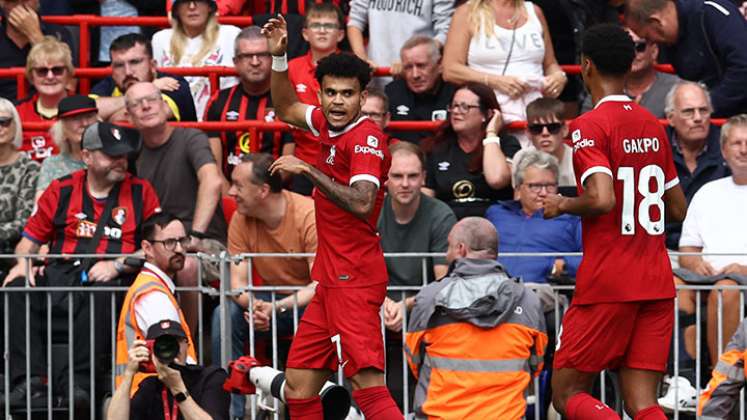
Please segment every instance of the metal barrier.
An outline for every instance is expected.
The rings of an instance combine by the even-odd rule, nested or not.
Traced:
[[[119,314],[117,303],[127,291],[127,287],[0,287],[0,301],[3,305],[3,349],[5,356],[3,370],[3,398],[7,403],[12,386],[10,375],[10,329],[24,326],[10,323],[10,318],[21,315],[26,326],[41,321],[30,316],[39,308],[32,308],[32,295],[43,295],[43,309],[47,346],[45,356],[47,397],[45,407],[32,407],[30,392],[27,396],[25,407],[17,409],[5,404],[3,411],[6,418],[31,418],[41,411],[48,418],[57,417],[66,411],[69,418],[99,418],[101,400],[104,393],[111,393],[114,388],[114,351],[116,347],[116,330]],[[254,258],[307,258],[313,254],[268,254],[256,253],[231,256],[224,253],[220,255],[195,254],[197,258],[214,260],[220,264],[220,284],[218,289],[209,286],[177,287],[177,292],[200,292],[198,309],[199,333],[193,334],[201,363],[205,362],[206,349],[203,340],[205,328],[203,324],[205,298],[217,299],[216,310],[221,314],[219,327],[221,348],[220,355],[212,354],[212,360],[225,367],[231,358],[231,321],[228,307],[231,297],[246,291],[254,293],[270,293],[269,302],[274,304],[280,293],[293,293],[303,287],[253,285],[252,266]],[[111,370],[97,367],[96,358],[92,357],[87,378],[90,382],[90,403],[84,415],[60,406],[53,398],[57,385],[52,347],[54,336],[51,326],[60,318],[53,318],[53,299],[64,295],[67,323],[66,336],[62,344],[67,346],[68,384],[68,406],[74,402],[75,377],[72,371],[75,367],[73,338],[78,328],[88,328],[88,354],[95,355],[98,343],[95,332],[102,326],[108,328],[111,348]],[[747,286],[720,286],[680,285],[677,289],[717,293],[718,354],[723,351],[724,292],[732,290],[747,291]],[[700,349],[702,338],[702,293],[696,293],[695,319],[696,353],[695,363],[684,366],[695,371],[695,386],[699,395],[702,390],[701,383],[711,375],[701,369],[702,355]],[[558,331],[567,303],[560,294],[572,292],[574,286],[551,286],[553,299],[554,331]],[[248,262],[247,287],[243,289],[230,289],[230,265],[244,260]],[[439,253],[401,253],[384,255],[388,259],[416,258],[421,260],[422,284],[426,283],[429,270],[429,258],[444,256]],[[673,376],[680,376],[680,321],[677,309],[679,301],[675,299],[674,344],[672,348]],[[273,366],[278,367],[281,363],[278,348],[279,341],[290,337],[278,337],[277,313],[273,304],[269,343],[272,347],[271,360]],[[412,411],[411,403],[409,369],[403,351],[401,355],[402,367],[402,403],[405,414]],[[607,384],[608,378],[603,372],[600,376],[601,387],[600,398],[614,407],[620,408],[621,399],[620,395],[609,395]],[[73,307],[76,301],[88,304],[88,325],[76,325],[73,314],[78,307]],[[32,346],[27,329],[25,344],[25,377],[27,385],[31,379],[31,358]],[[578,256],[581,253],[500,253],[503,257]],[[392,287],[387,290],[398,295],[400,299],[419,290],[420,286]],[[254,324],[249,321],[249,354],[255,355],[258,343],[255,337]],[[292,308],[293,331],[297,330],[301,309],[296,296]],[[10,300],[23,298],[23,315],[9,312]],[[548,391],[541,387],[539,381],[534,380],[532,385],[536,401]],[[109,319],[102,321],[96,318],[101,303],[107,305]],[[256,416],[258,408],[257,399],[253,395],[250,399],[252,419]],[[739,293],[739,317],[744,318],[744,293]],[[403,342],[407,329],[407,312],[405,312],[400,338]],[[740,395],[739,418],[744,419],[743,391]],[[540,403],[534,403],[535,420],[541,418]],[[91,255],[70,256],[46,256],[45,258],[91,257]],[[387,335],[382,319],[382,331],[386,345]],[[0,259],[16,258],[12,255],[1,255]],[[674,418],[679,418],[682,413],[675,409]],[[702,254],[687,254],[673,253],[673,255],[706,255]],[[342,382],[342,372],[338,372],[338,381]],[[712,255],[746,255],[742,254],[707,254]],[[109,322],[106,327],[99,322]],[[23,256],[30,259],[38,256]],[[274,418],[280,418],[276,411]]]

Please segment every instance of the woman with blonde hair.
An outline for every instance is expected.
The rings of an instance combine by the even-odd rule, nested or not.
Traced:
[[[240,30],[237,26],[219,24],[216,16],[217,6],[215,0],[174,0],[171,13],[172,28],[158,31],[152,38],[153,54],[158,66],[169,67],[233,66],[234,41]],[[202,120],[212,92],[208,77],[187,76],[197,113],[198,120]],[[220,82],[220,89],[232,86],[238,82],[235,77],[221,77]]]
[[[78,170],[86,168],[81,152],[82,135],[86,127],[98,121],[98,112],[95,100],[89,97],[81,95],[75,95],[63,99],[59,105],[58,119],[48,132],[59,150],[59,154],[46,159],[42,163],[40,173],[36,185],[36,192],[35,196],[37,200],[53,180],[67,175]]]
[[[74,90],[74,69],[70,47],[53,36],[45,36],[43,40],[32,47],[27,57],[25,73],[35,92],[31,97],[19,103],[17,110],[23,122],[40,122],[56,120],[58,110],[58,104]],[[57,149],[46,131],[40,130],[32,131],[27,129],[23,134],[23,143],[19,150],[26,152],[33,160],[42,161],[52,155],[57,153]]]
[[[36,182],[39,171],[39,164],[28,158],[26,154],[19,151],[23,139],[21,121],[18,113],[12,103],[6,99],[0,97],[0,254],[13,253],[16,244],[21,238],[21,234],[27,219],[31,214],[34,204],[34,194]],[[15,259],[0,259],[0,271],[15,263]]]
[[[458,84],[469,82],[478,82],[489,86],[495,91],[496,97],[501,106],[505,122],[521,121],[526,119],[525,106],[536,98],[543,96],[557,98],[568,80],[559,66],[555,57],[547,23],[541,9],[532,3],[524,0],[469,0],[455,10],[444,50],[444,77],[447,81]],[[520,137],[523,146],[529,145],[529,141]]]

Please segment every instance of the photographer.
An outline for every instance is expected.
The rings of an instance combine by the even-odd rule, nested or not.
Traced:
[[[96,286],[117,285],[118,281],[135,270],[125,265],[125,258],[48,258],[42,270],[31,266],[31,260],[22,256],[37,253],[43,245],[49,245],[49,254],[130,254],[138,250],[141,233],[141,221],[160,211],[158,198],[152,186],[146,181],[132,176],[127,172],[128,156],[137,151],[140,141],[136,131],[106,123],[94,123],[83,132],[81,155],[87,168],[54,180],[39,198],[36,209],[27,222],[15,251],[20,257],[3,282],[3,286],[25,288],[30,292],[36,287],[65,287],[74,290],[89,285]],[[47,292],[28,293],[28,306],[23,294],[15,294],[8,302],[9,323],[10,371],[11,390],[8,401],[11,407],[26,406],[29,393],[32,407],[45,407],[47,403],[47,382],[52,382],[54,392],[64,400],[72,394],[77,406],[89,399],[91,359],[95,356],[107,361],[111,334],[109,315],[110,295],[98,292],[93,300],[88,293],[50,292],[51,308],[47,305]],[[71,349],[74,372],[67,376],[68,366],[62,366],[60,377],[48,378],[46,359],[48,328],[52,337],[72,336]],[[96,347],[91,355],[91,334],[95,337]],[[52,314],[51,326],[46,323],[48,308]],[[95,312],[91,318],[91,304],[95,300]],[[30,381],[25,381],[28,362]],[[28,326],[25,317],[28,310],[30,319]],[[74,376],[72,391],[69,379]],[[74,321],[68,325],[68,315]]]
[[[149,327],[146,338],[151,344],[137,339],[129,350],[129,359],[123,377],[123,381],[112,397],[107,416],[108,420],[143,419],[158,419],[162,418],[194,420],[199,419],[228,419],[230,395],[221,388],[228,375],[223,369],[215,366],[204,367],[186,364],[188,341],[186,333],[179,323],[171,320],[163,320]],[[144,379],[130,401],[129,391],[134,375],[143,369],[148,370],[147,364],[150,360],[157,375]]]

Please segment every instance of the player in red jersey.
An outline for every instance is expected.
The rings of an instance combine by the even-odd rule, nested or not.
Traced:
[[[281,156],[270,168],[271,172],[284,171],[294,175],[304,175],[313,183],[318,243],[312,278],[319,282],[313,299],[306,309],[290,349],[282,394],[293,419],[323,419],[323,412],[319,392],[332,373],[340,366],[353,385],[353,397],[367,419],[402,419],[402,415],[385,386],[383,341],[379,312],[385,296],[388,277],[376,226],[383,199],[385,182],[391,159],[384,135],[374,122],[361,114],[361,107],[366,97],[365,87],[372,76],[369,65],[351,54],[332,54],[317,62],[316,76],[321,86],[321,108],[300,103],[288,78],[286,53],[287,33],[285,20],[279,16],[264,25],[263,32],[268,37],[273,58],[271,85],[272,98],[279,119],[300,128],[310,130],[319,140],[321,149],[314,166],[293,156]]]
[[[623,94],[624,80],[634,58],[634,45],[629,35],[619,26],[607,24],[590,28],[584,33],[581,62],[583,79],[596,107],[570,124],[574,166],[579,194],[575,199],[549,194],[544,204],[544,214],[547,219],[565,213],[582,216],[584,258],[577,274],[577,286],[572,305],[564,318],[556,349],[552,382],[554,407],[569,419],[620,419],[615,412],[588,394],[599,371],[607,368],[618,369],[626,412],[635,419],[667,419],[656,400],[657,386],[666,367],[672,333],[675,295],[672,272],[664,241],[665,212],[668,221],[684,220],[686,204],[673,163],[670,146],[665,132],[654,116]]]

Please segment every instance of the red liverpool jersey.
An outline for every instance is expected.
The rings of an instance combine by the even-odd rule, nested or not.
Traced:
[[[388,282],[388,276],[378,233],[376,227],[384,196],[384,187],[391,162],[391,158],[384,135],[375,123],[365,116],[352,122],[341,132],[331,131],[321,109],[309,106],[307,110],[306,121],[312,133],[320,138],[321,150],[315,167],[336,182],[345,185],[351,185],[357,181],[370,181],[378,186],[374,209],[366,220],[362,220],[337,205],[318,189],[314,189],[316,221],[318,240],[317,253],[311,277],[327,287],[357,287]]]
[[[570,126],[574,168],[579,194],[583,191],[584,181],[593,173],[605,173],[613,178],[616,203],[612,212],[599,216],[582,218],[582,229],[584,256],[577,273],[577,284],[574,302],[580,304],[633,301],[671,298],[675,295],[671,266],[664,242],[665,210],[663,196],[666,190],[677,185],[679,181],[674,165],[669,142],[663,128],[652,114],[622,94],[604,97],[594,109],[573,121]]]

